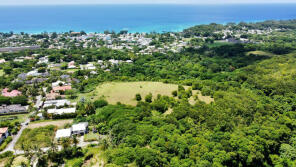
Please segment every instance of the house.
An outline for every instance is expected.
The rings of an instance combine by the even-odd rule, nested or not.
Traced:
[[[76,108],[63,108],[61,109],[48,109],[47,112],[49,114],[59,115],[68,114],[72,114],[76,112]]]
[[[46,96],[46,100],[54,100],[59,97],[64,98],[65,98],[65,95],[60,95],[60,93],[50,92],[52,93],[47,93]]]
[[[81,70],[94,70],[97,68],[91,63],[90,63],[86,65],[80,65]]]
[[[60,107],[68,105],[69,107],[69,105],[75,105],[74,103],[72,104],[71,103],[70,101],[65,99],[60,99],[62,100],[49,100],[44,102],[44,106],[43,106],[44,108],[52,106]]]
[[[17,90],[12,90],[10,93],[9,90],[10,89],[6,88],[2,90],[2,96],[9,97],[15,97],[21,95],[23,94],[21,92]]]
[[[4,105],[0,106],[0,115],[6,114],[17,113],[23,113],[27,112],[27,108],[23,106],[22,106],[19,104],[16,104],[12,105]]]
[[[22,73],[17,76],[19,80],[26,80],[27,76],[27,74],[26,73]]]
[[[102,60],[98,60],[97,63],[101,65],[105,62]]]
[[[0,128],[0,134],[3,134],[5,137],[6,138],[9,136],[8,127],[2,127],[4,128]]]
[[[4,128],[0,128],[0,144],[9,136],[8,127],[2,127]]]
[[[60,78],[64,80],[70,79],[72,77],[69,75],[61,75]]]
[[[52,83],[52,87],[56,87],[61,85],[59,84],[64,85],[69,85],[62,81],[57,80],[59,81],[57,81]]]
[[[24,82],[27,84],[41,83],[47,80],[47,78],[34,78],[34,79],[26,81]]]
[[[0,59],[0,64],[1,64],[6,62],[5,59]]]
[[[69,129],[61,129],[57,130],[56,134],[55,139],[67,138],[71,137],[71,128],[67,128]]]
[[[76,135],[80,134],[84,134],[88,133],[88,122],[83,122],[76,124],[72,125],[72,133]]]
[[[64,86],[59,86],[53,87],[52,92],[59,93],[60,91],[64,91],[65,92],[67,90],[71,90],[72,89],[71,85],[68,85]]]
[[[75,69],[76,68],[75,63],[76,62],[72,61],[68,63],[68,69]]]

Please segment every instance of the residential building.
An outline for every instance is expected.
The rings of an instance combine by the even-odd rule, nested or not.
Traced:
[[[56,134],[55,139],[67,138],[71,137],[71,128],[67,128],[69,129],[61,129],[57,130]]]
[[[76,124],[72,125],[72,133],[76,135],[80,134],[84,134],[88,133],[88,122],[83,122]]]
[[[19,104],[16,104],[12,105],[4,105],[0,106],[0,115],[7,114],[22,113],[28,112],[27,111],[27,107],[23,106],[22,106]]]
[[[59,115],[68,114],[72,114],[76,112],[76,108],[63,108],[61,109],[48,109],[47,112],[49,114]]]
[[[6,88],[2,90],[2,96],[9,97],[14,97],[22,95],[22,92],[21,92],[17,90],[12,90],[10,93],[9,90],[10,89]]]
[[[65,99],[60,99],[62,100],[49,100],[44,102],[44,106],[42,107],[46,108],[52,106],[60,107],[68,105],[68,106],[71,105],[75,105],[75,103],[71,103],[70,101]]]
[[[52,92],[59,93],[60,91],[64,91],[65,92],[67,90],[71,90],[72,89],[71,85],[68,85],[64,86],[59,86],[53,87]]]

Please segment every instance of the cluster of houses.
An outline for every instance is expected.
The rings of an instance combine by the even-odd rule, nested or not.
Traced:
[[[13,114],[15,114],[26,113],[28,109],[28,106],[23,106],[20,104],[14,104],[10,105],[2,104],[0,107],[0,115]],[[22,92],[21,92],[17,90],[11,90],[10,92],[8,88],[4,88],[1,93],[2,96],[7,97],[14,97],[22,95]]]
[[[72,127],[70,128],[65,129],[61,129],[57,130],[55,138],[56,139],[58,140],[62,138],[68,138],[72,136],[73,135],[83,135],[87,133],[88,133],[88,122],[83,122],[76,124],[72,125]]]

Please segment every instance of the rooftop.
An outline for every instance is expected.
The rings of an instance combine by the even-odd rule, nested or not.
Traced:
[[[71,128],[67,128],[69,129],[63,129],[57,130],[55,138],[57,139],[61,138],[70,137],[71,135]]]

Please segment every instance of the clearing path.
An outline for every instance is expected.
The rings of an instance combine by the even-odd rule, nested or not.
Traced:
[[[71,119],[67,119],[69,120],[60,120],[54,121],[50,120],[50,121],[39,122],[33,123],[35,122],[30,123],[27,128],[28,128],[32,129],[41,127],[49,125],[54,125],[58,127],[63,127],[65,124],[70,123],[70,124],[74,121]]]

